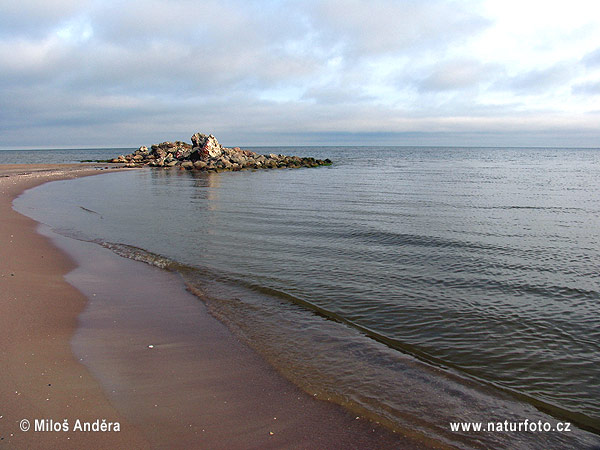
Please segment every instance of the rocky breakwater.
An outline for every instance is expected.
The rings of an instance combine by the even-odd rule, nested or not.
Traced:
[[[192,144],[179,141],[163,143],[151,146],[150,151],[146,146],[142,146],[132,154],[120,156],[110,161],[116,163],[124,163],[129,167],[136,167],[146,165],[153,167],[176,168],[191,170],[219,172],[226,171],[235,171],[247,169],[261,169],[315,167],[332,164],[331,160],[327,159],[323,160],[312,158],[271,154],[263,155],[247,150],[243,150],[238,147],[232,148],[223,147],[214,136],[197,133],[191,137]]]

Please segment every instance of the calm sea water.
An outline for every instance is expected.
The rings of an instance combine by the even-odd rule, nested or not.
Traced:
[[[16,208],[64,234],[108,245],[120,254],[178,270],[213,312],[282,372],[305,389],[396,427],[416,430],[456,445],[463,437],[476,447],[594,446],[600,441],[588,432],[460,435],[449,431],[448,421],[530,420],[550,417],[570,421],[597,435],[600,428],[600,150],[579,149],[372,147],[254,148],[261,153],[293,154],[334,159],[333,167],[210,174],[165,170],[144,170],[49,183],[27,192],[15,202]]]

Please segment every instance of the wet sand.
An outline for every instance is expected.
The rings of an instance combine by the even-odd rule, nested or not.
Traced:
[[[0,374],[0,444],[12,448],[404,448],[429,448],[437,444],[394,433],[363,418],[357,418],[335,404],[313,398],[287,381],[208,313],[198,298],[187,292],[178,276],[116,255],[97,245],[62,237],[43,227],[39,235],[37,223],[13,211],[10,203],[21,191],[49,180],[100,173],[95,165],[28,166],[0,166],[0,237],[2,255],[0,259],[0,333],[2,370]],[[120,422],[120,432],[21,432],[19,426],[21,419],[52,419],[59,422],[67,418],[71,428],[76,420]]]

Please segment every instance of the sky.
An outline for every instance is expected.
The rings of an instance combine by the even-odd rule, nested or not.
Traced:
[[[600,5],[597,1],[511,0],[369,0],[205,0],[2,0],[0,7],[0,148],[135,147],[170,140],[188,140],[194,132],[213,133],[224,145],[404,145],[600,147]]]

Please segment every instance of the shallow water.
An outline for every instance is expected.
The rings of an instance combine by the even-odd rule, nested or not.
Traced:
[[[161,262],[153,255],[163,255],[208,304],[210,309],[301,387],[399,427],[411,427],[453,443],[447,420],[483,421],[536,416],[540,410],[600,433],[600,329],[598,319],[600,269],[600,209],[600,150],[545,149],[375,148],[267,148],[262,151],[332,158],[335,165],[323,168],[210,174],[157,170],[146,170],[50,183],[27,192],[15,202],[18,209],[68,235],[97,242],[128,244],[111,247],[125,256]],[[549,433],[533,440],[549,439],[548,445],[566,444],[571,439],[589,446],[595,437]],[[481,446],[500,446],[515,436],[488,434],[476,437]],[[526,448],[531,435],[518,437]],[[428,363],[426,369],[413,356]],[[431,398],[430,391],[443,397]]]

